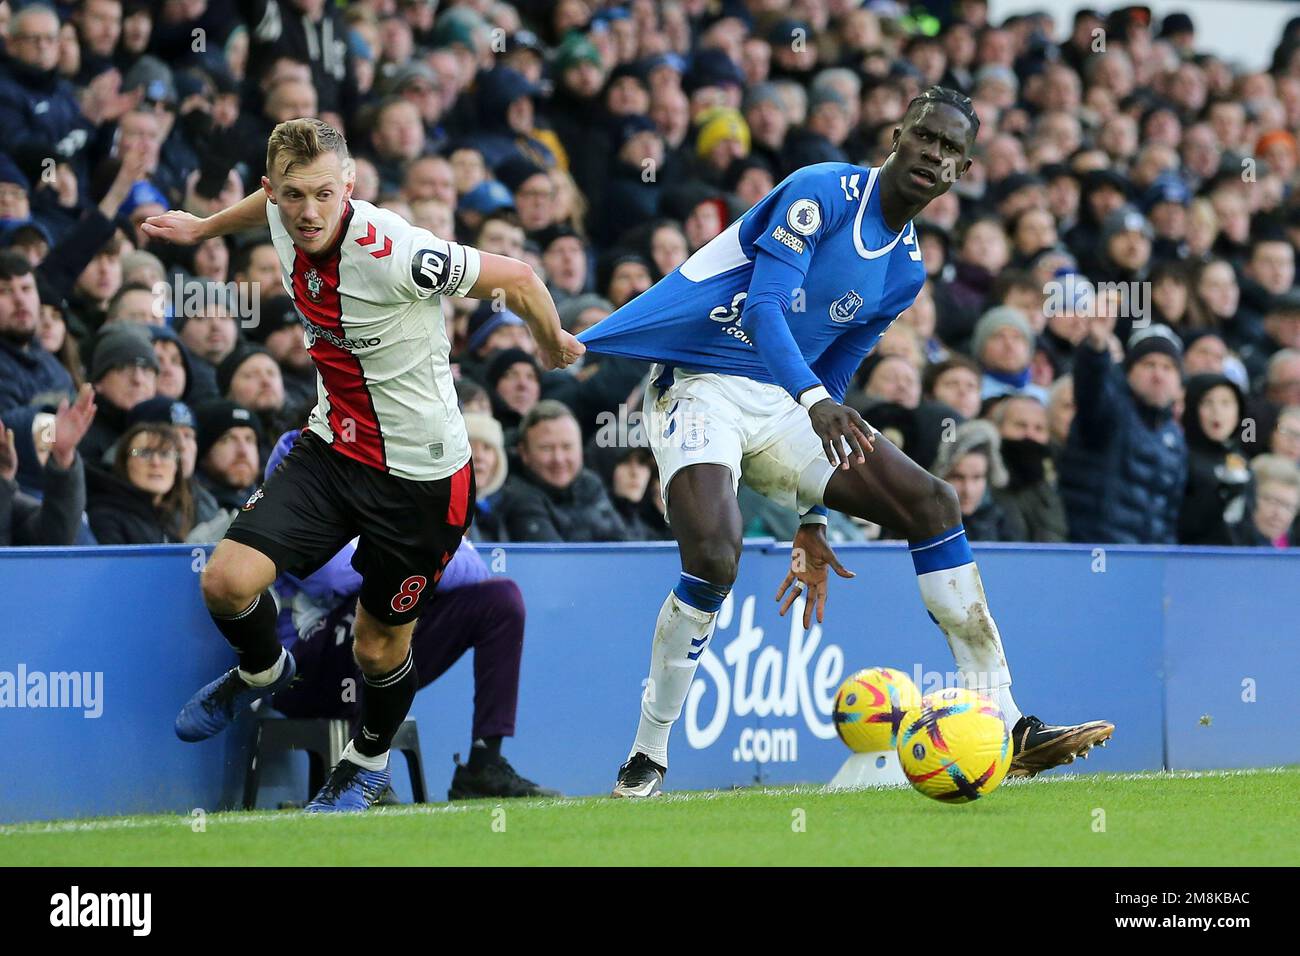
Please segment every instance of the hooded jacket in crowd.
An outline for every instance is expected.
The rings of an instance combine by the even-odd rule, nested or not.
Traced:
[[[1199,374],[1187,381],[1182,423],[1188,450],[1188,481],[1179,521],[1179,542],[1185,544],[1226,544],[1229,540],[1223,512],[1229,503],[1247,490],[1252,478],[1235,429],[1232,436],[1224,442],[1213,441],[1201,427],[1199,404],[1211,389],[1224,385],[1232,390],[1238,402],[1238,425],[1245,408],[1244,396],[1239,386],[1225,376],[1216,374]]]

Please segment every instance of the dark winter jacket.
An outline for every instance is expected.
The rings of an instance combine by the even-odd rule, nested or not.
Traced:
[[[992,492],[994,498],[1003,509],[1023,526],[1024,542],[1064,542],[1068,540],[1068,524],[1064,507],[1058,489],[1048,446],[1029,439],[1011,440],[1004,439],[1000,447],[1001,456],[1009,477],[1007,485]]]
[[[663,513],[658,510],[654,494],[654,484],[656,480],[652,465],[652,478],[640,499],[634,500],[615,495],[614,475],[618,465],[628,457],[630,448],[649,448],[638,440],[620,444],[604,441],[599,431],[585,446],[584,461],[589,468],[598,475],[608,492],[611,501],[628,531],[628,540],[644,541],[659,540],[671,540],[673,536]],[[640,436],[628,435],[629,439]]]
[[[1026,540],[1025,528],[1018,512],[1007,511],[997,501],[989,491],[974,512],[961,518],[968,539],[974,541],[1021,541]]]
[[[88,515],[91,528],[101,545],[127,544],[150,544],[173,543],[181,540],[173,523],[164,512],[153,504],[151,492],[138,489],[111,473],[93,467],[87,469]]]
[[[1077,409],[1060,467],[1060,492],[1067,512],[1071,541],[1106,543],[1176,543],[1178,518],[1186,482],[1187,448],[1169,409],[1156,409],[1145,404],[1132,392],[1119,369],[1115,368],[1108,350],[1097,351],[1086,341],[1074,351],[1074,384]]]
[[[928,470],[935,463],[944,435],[953,425],[963,420],[961,415],[945,403],[923,399],[915,409],[909,409],[896,403],[880,401],[856,390],[847,396],[845,403],[855,409],[875,428],[880,430],[915,462]]]
[[[10,339],[0,336],[0,417],[7,411],[27,405],[39,396],[57,392],[70,393],[73,387],[72,377],[55,356],[47,351],[34,339],[22,348]]]
[[[1023,536],[1017,540],[1032,542],[1064,542],[1068,540],[1068,526],[1063,504],[1055,488],[1045,481],[1015,489],[998,489],[994,491],[994,499],[1015,524],[1023,528]]]
[[[569,158],[569,171],[588,203],[589,208],[595,210],[602,208],[609,161],[613,148],[608,116],[599,97],[583,98],[574,94],[562,85],[558,85],[553,95],[544,107],[546,117]]]
[[[850,162],[848,155],[824,136],[806,128],[796,128],[788,132],[782,151],[782,168],[792,170],[800,169],[805,166],[828,162],[843,163]]]
[[[97,128],[82,113],[74,87],[55,70],[37,71],[6,55],[0,55],[0,127],[4,136],[4,149],[22,165],[26,162],[39,163],[43,157],[53,157],[74,165],[84,190],[88,183],[86,153]]]
[[[600,479],[594,472],[584,469],[570,486],[564,489],[556,489],[542,482],[525,468],[510,476],[502,489],[496,509],[509,540],[523,542],[584,542],[629,540],[629,532],[610,499]]]
[[[1223,512],[1230,501],[1247,491],[1252,475],[1235,434],[1224,442],[1213,442],[1201,428],[1198,406],[1208,391],[1219,385],[1230,387],[1237,396],[1239,414],[1244,413],[1245,401],[1240,388],[1225,376],[1214,374],[1195,375],[1187,382],[1183,426],[1188,449],[1188,480],[1179,520],[1178,541],[1184,544],[1224,544],[1229,540]]]
[[[77,455],[69,469],[63,470],[50,458],[44,467],[44,496],[40,501],[18,490],[16,482],[0,480],[0,546],[70,546],[76,540],[81,524],[81,517],[86,505],[86,492],[84,470],[81,458]]]
[[[259,481],[244,488],[236,488],[222,484],[196,469],[194,476],[195,484],[200,486],[207,490],[217,505],[219,510],[225,511],[242,508],[258,487]]]
[[[647,181],[642,178],[642,167],[618,161],[613,167],[606,188],[606,194],[601,208],[593,210],[596,224],[593,237],[599,245],[613,247],[630,227],[651,220],[658,215],[661,186],[658,179]]]
[[[973,332],[974,327],[989,301],[995,276],[986,269],[971,263],[958,261],[955,265],[954,277],[951,281],[938,283],[935,288],[936,310],[936,332],[943,343],[951,348],[964,349]]]
[[[542,397],[561,401],[572,410],[586,437],[598,432],[603,421],[617,418],[620,405],[627,402],[632,392],[649,372],[650,364],[632,359],[588,353],[594,372],[581,379],[565,370],[557,370],[545,373],[542,377]],[[588,367],[584,359],[584,370]]]
[[[48,282],[53,292],[61,298],[67,299],[72,295],[77,280],[101,249],[113,238],[118,226],[103,214],[97,206],[90,206],[83,215],[64,232],[36,270],[39,276]]]
[[[78,450],[91,468],[111,469],[111,462],[106,461],[106,456],[126,431],[126,417],[129,410],[121,409],[102,395],[97,395],[95,416],[78,446]]]
[[[341,7],[327,3],[319,20],[313,21],[288,0],[238,0],[237,6],[241,19],[249,25],[250,46],[248,74],[257,77],[278,56],[292,56],[310,65],[313,85],[317,91],[319,112],[340,112],[345,118],[351,116],[358,103],[358,93],[352,59],[347,48],[348,29]]]

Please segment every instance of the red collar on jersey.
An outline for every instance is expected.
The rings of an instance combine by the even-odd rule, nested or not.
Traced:
[[[334,238],[326,249],[317,254],[311,254],[299,249],[310,261],[317,262],[327,261],[336,255],[349,228],[354,212],[354,208],[349,200],[345,200],[345,208],[337,231]]]

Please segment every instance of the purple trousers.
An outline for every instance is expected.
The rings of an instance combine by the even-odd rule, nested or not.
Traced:
[[[510,579],[494,578],[442,592],[436,592],[422,611],[413,631],[412,648],[420,689],[429,685],[454,665],[469,649],[474,649],[474,695],[473,738],[514,735],[525,616],[524,602],[518,586]],[[296,681],[273,698],[274,707],[289,717],[358,719],[364,686],[361,672],[353,659],[351,638],[356,602],[349,600],[328,614],[305,638],[299,638],[288,647],[298,668]]]

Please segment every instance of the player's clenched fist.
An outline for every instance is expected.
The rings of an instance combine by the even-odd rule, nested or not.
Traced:
[[[821,440],[829,462],[848,470],[851,457],[856,457],[858,464],[865,464],[865,453],[875,450],[873,443],[877,433],[853,408],[836,403],[833,399],[827,398],[813,405],[809,411],[811,422],[814,430]]]
[[[586,346],[567,331],[559,330],[555,343],[539,346],[539,357],[547,370],[567,368],[586,352]]]
[[[1117,311],[1106,307],[1096,309],[1096,314],[1087,317],[1087,340],[1094,349],[1099,351],[1108,347],[1116,325]]]

